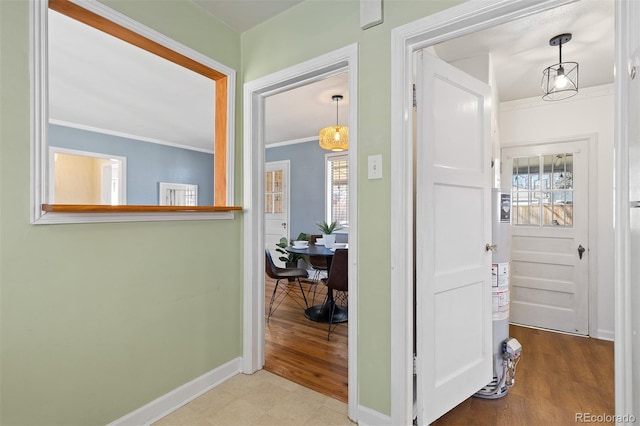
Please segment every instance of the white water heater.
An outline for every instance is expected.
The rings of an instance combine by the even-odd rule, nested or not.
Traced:
[[[510,270],[511,232],[511,198],[509,193],[494,188],[492,194],[492,260],[492,295],[493,335],[493,380],[474,395],[475,397],[495,399],[506,395],[509,387],[514,384],[515,371],[516,365],[520,358],[521,346],[517,340],[509,337]]]

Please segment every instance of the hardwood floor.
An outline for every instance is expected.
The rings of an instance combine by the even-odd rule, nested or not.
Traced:
[[[293,301],[291,297],[286,297],[273,313],[269,321],[265,323],[265,370],[343,402],[347,402],[348,396],[348,330],[347,323],[340,323],[332,333],[327,342],[327,324],[311,321],[304,316],[304,310],[298,303],[304,305],[303,300]],[[268,312],[270,299],[276,281],[267,277],[265,289],[265,312]],[[326,287],[322,284],[318,284],[314,305],[322,303],[326,294]],[[303,287],[306,291],[310,288],[303,279]],[[300,292],[296,285],[293,292],[299,296]],[[313,301],[309,298],[310,306]]]
[[[613,342],[567,335],[511,325],[509,334],[523,345],[522,358],[518,364],[514,385],[505,397],[495,400],[469,398],[436,421],[433,425],[553,425],[576,424],[576,414],[587,413],[594,415],[614,415]],[[296,383],[347,403],[348,342],[347,323],[342,324],[332,333],[330,342],[326,341],[327,325],[310,321],[304,317],[303,309],[288,297],[277,309],[265,327],[265,369]],[[267,311],[274,284],[273,280],[267,279],[265,294]],[[316,296],[316,304],[321,303],[324,295]]]
[[[589,413],[593,415],[614,415],[614,377],[613,342],[573,336],[511,325],[509,334],[523,345],[522,357],[517,367],[514,385],[505,397],[495,400],[488,400],[471,397],[436,421],[433,425],[562,425],[575,424],[578,413]]]

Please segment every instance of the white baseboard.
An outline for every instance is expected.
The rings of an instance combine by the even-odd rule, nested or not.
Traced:
[[[130,413],[112,422],[107,426],[133,426],[148,425],[162,418],[218,385],[241,372],[242,358],[239,357],[205,374],[187,383],[154,400]]]
[[[360,426],[391,426],[392,424],[391,417],[378,412],[369,408],[361,406],[358,406],[358,413],[357,424]]]
[[[511,322],[510,324],[513,325],[545,331],[556,333],[565,334],[580,337],[589,337],[603,340],[614,341],[615,334],[614,331],[598,329],[595,335],[591,335],[585,336],[572,333],[554,330],[521,324]]]

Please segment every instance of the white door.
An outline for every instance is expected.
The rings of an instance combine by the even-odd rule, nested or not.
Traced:
[[[589,262],[588,239],[588,140],[571,142],[508,148],[503,148],[503,182],[511,182],[512,190],[511,298],[510,319],[512,323],[586,335],[588,334],[588,278]]]
[[[283,236],[290,240],[289,229],[289,161],[279,161],[265,163],[265,241],[266,247],[271,251],[272,257],[276,265],[284,268],[284,263],[277,258],[281,255],[276,252],[276,245]]]
[[[418,425],[430,423],[472,395],[492,380],[491,252],[486,250],[487,243],[491,243],[491,214],[490,87],[425,52],[418,59],[417,96],[416,193],[416,344]]]

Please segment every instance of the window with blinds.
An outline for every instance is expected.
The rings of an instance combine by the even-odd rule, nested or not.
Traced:
[[[349,226],[349,185],[348,154],[327,154],[326,159],[327,193],[326,199],[327,213],[327,222],[336,221],[341,227],[345,228]]]

